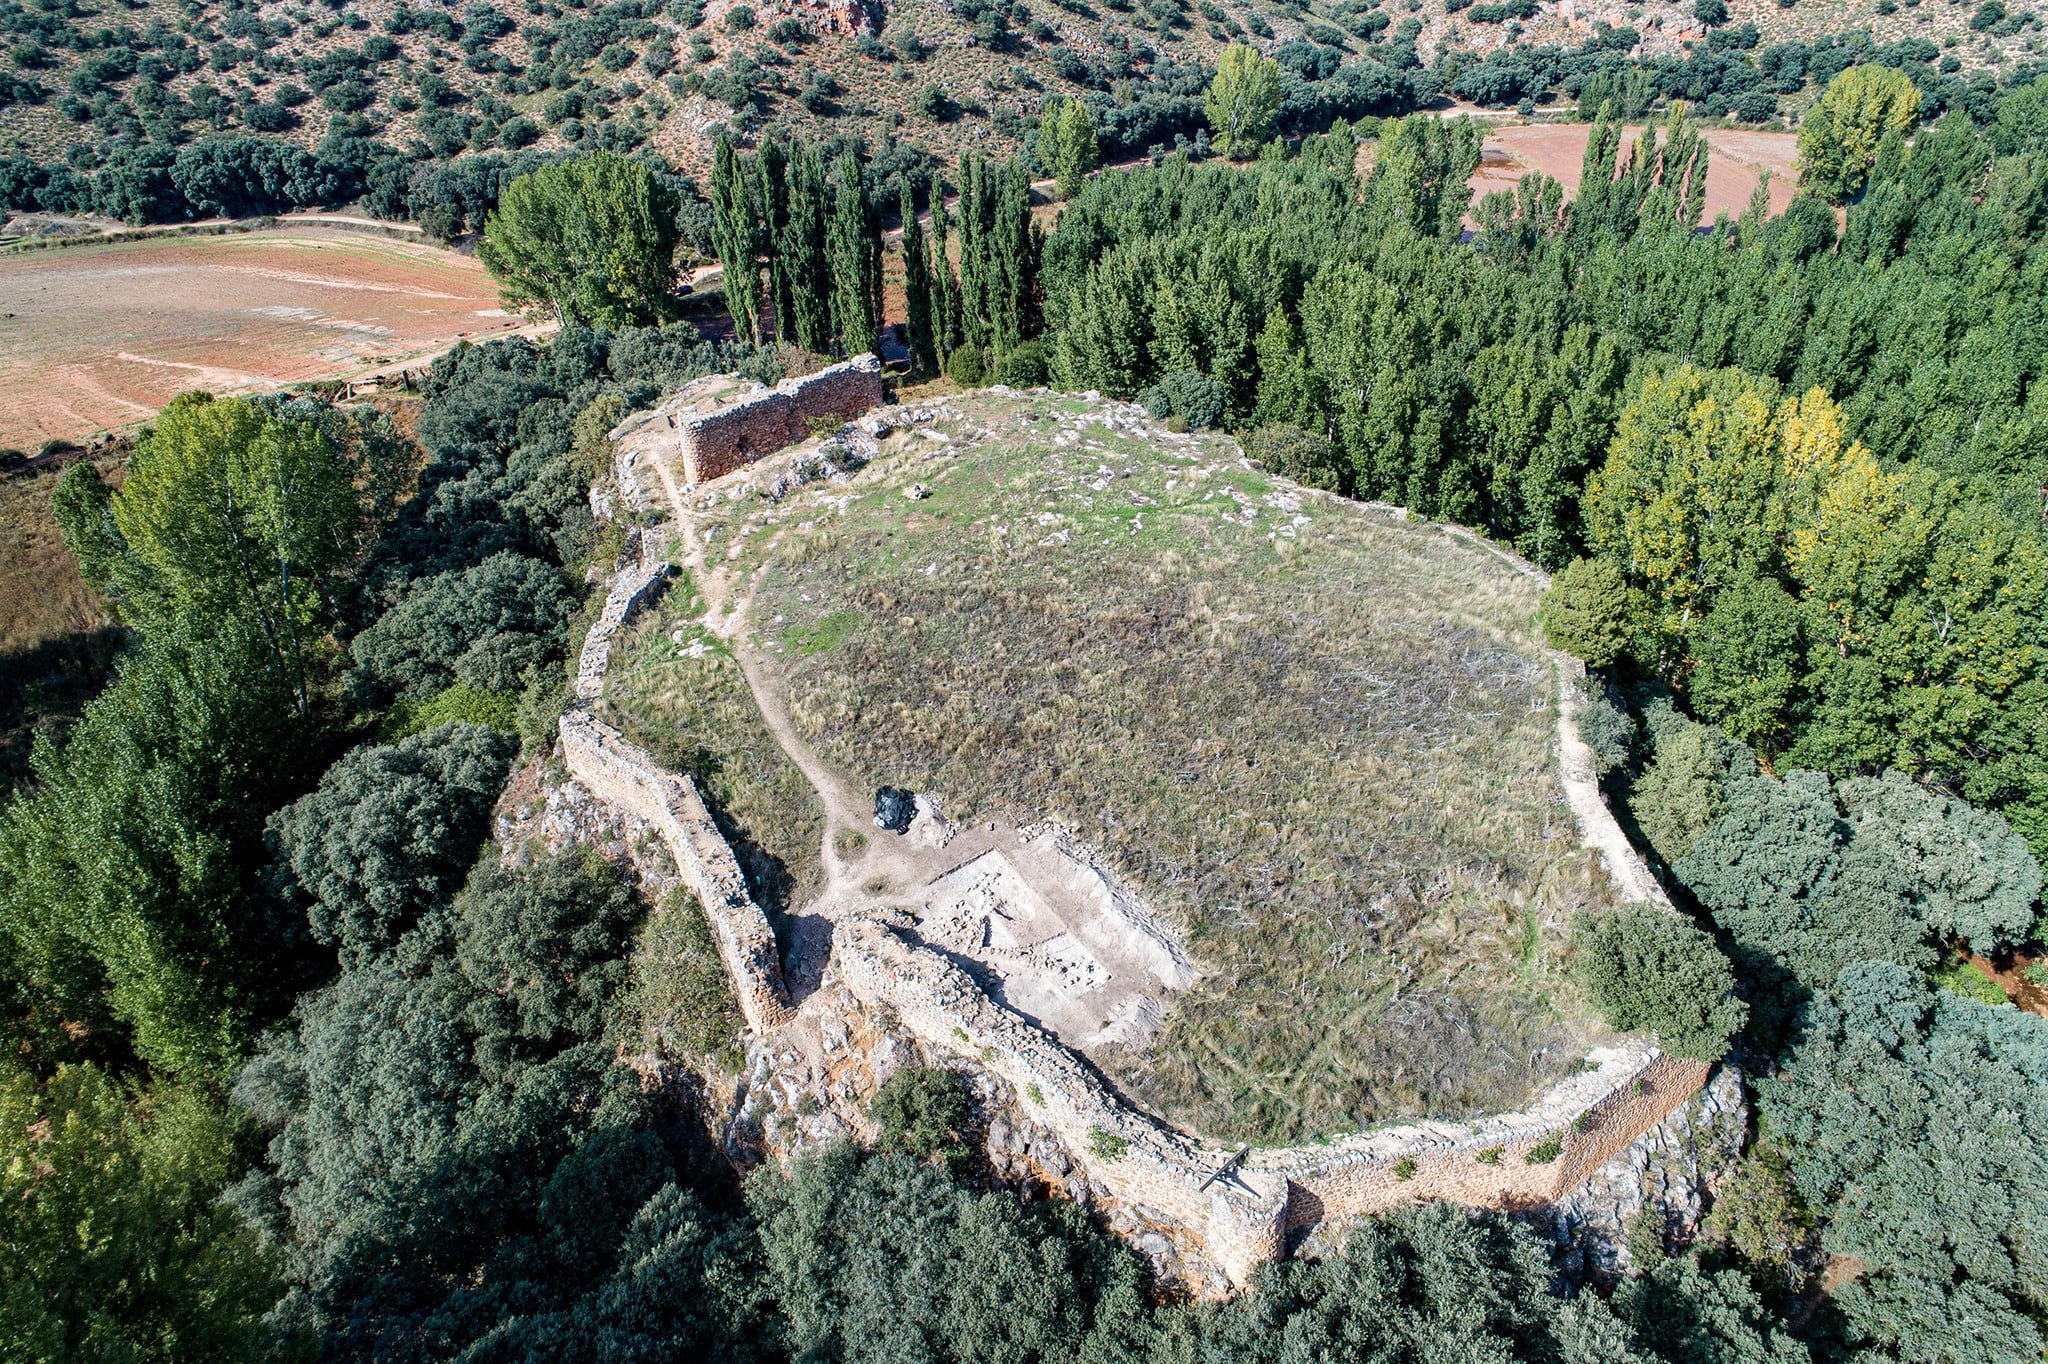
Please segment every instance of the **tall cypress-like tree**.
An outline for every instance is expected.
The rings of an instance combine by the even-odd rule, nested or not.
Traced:
[[[831,269],[831,314],[843,354],[851,355],[863,350],[878,350],[880,317],[879,231],[856,157],[844,152],[835,163],[832,208],[827,231]]]
[[[987,164],[979,155],[969,152],[960,165],[959,232],[961,245],[959,273],[959,329],[962,342],[987,347],[994,341],[989,325],[992,282],[989,278],[990,209]]]
[[[1043,237],[1030,212],[1030,175],[1021,160],[1013,159],[1003,167],[1000,190],[994,203],[993,230],[990,235],[991,263],[1000,281],[993,314],[996,351],[1007,352],[1039,331],[1038,264]]]
[[[903,227],[902,248],[905,275],[906,321],[905,337],[912,367],[930,373],[938,370],[938,356],[934,333],[932,301],[931,263],[921,227],[918,221],[914,194],[907,184],[902,191],[900,204]]]
[[[761,241],[768,255],[770,299],[774,314],[776,336],[779,341],[793,340],[794,289],[795,282],[783,249],[789,234],[790,198],[787,174],[788,154],[779,141],[770,140],[763,143],[753,162],[760,214]]]
[[[716,140],[710,198],[713,212],[714,247],[724,269],[724,290],[727,306],[736,330],[760,341],[760,281],[757,260],[759,231],[756,211],[737,155],[724,131]]]
[[[949,212],[945,202],[943,185],[935,180],[932,195],[932,233],[929,256],[929,273],[932,307],[932,338],[938,366],[942,369],[946,358],[961,341],[959,292],[949,253]]]
[[[799,346],[817,355],[829,351],[832,335],[831,284],[827,242],[828,190],[822,155],[814,145],[805,144],[797,149],[789,172],[790,200],[784,239],[776,250],[790,281],[793,333]]]

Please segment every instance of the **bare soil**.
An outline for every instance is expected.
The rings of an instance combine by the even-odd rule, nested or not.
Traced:
[[[74,439],[144,421],[175,394],[198,387],[220,392],[256,392],[426,359],[460,339],[499,336],[523,325],[499,307],[494,283],[475,260],[432,245],[327,228],[297,226],[219,237],[185,237],[30,251],[0,257],[0,446],[33,448],[52,438]]]
[[[1707,223],[1723,212],[1734,218],[1744,210],[1764,171],[1770,171],[1772,213],[1782,212],[1790,203],[1796,184],[1796,135],[1758,130],[1708,128],[1702,134],[1710,149],[1705,216]],[[1481,167],[1471,180],[1475,198],[1493,190],[1513,190],[1520,177],[1531,172],[1544,172],[1562,183],[1569,197],[1577,194],[1590,124],[1531,124],[1497,126],[1484,137]],[[1621,154],[1624,160],[1638,130],[1630,130]]]

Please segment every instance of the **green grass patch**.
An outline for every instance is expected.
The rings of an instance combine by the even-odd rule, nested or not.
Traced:
[[[418,701],[402,698],[388,711],[378,730],[379,742],[391,743],[453,723],[465,722],[513,734],[519,733],[520,693],[484,690],[457,682],[431,697]]]
[[[1998,983],[1980,968],[1962,957],[1954,957],[1931,972],[1932,981],[1939,987],[1980,1003],[1996,1007],[2009,1004],[2010,1000]]]
[[[793,629],[784,636],[791,648],[800,655],[808,656],[832,651],[861,624],[860,617],[849,610],[829,614],[810,625]]]
[[[680,887],[669,894],[648,924],[635,959],[627,1006],[636,1029],[669,1055],[697,1058],[724,1053],[732,1049],[743,1023],[706,917],[696,897]]]

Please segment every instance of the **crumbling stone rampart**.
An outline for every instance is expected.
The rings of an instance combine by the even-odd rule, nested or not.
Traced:
[[[1075,1053],[991,998],[948,958],[905,937],[908,918],[884,912],[844,918],[834,929],[832,965],[842,985],[933,1048],[971,1058],[1010,1084],[1034,1120],[1051,1129],[1086,1166],[1089,1179],[1118,1199],[1143,1207],[1151,1220],[1185,1227],[1201,1238],[1234,1282],[1246,1282],[1255,1266],[1280,1255],[1285,1224],[1284,1183],[1262,1172],[1200,1186],[1231,1154],[1203,1148],[1127,1105]]]
[[[630,559],[616,573],[599,617],[585,637],[575,685],[576,704],[561,718],[558,728],[566,765],[573,776],[600,799],[644,819],[658,830],[676,862],[679,874],[701,903],[745,1021],[751,1029],[763,1033],[784,1025],[790,1016],[778,949],[765,913],[752,901],[739,866],[690,776],[663,770],[650,755],[589,713],[588,705],[602,695],[615,633],[657,594],[671,572],[669,563]],[[664,537],[659,527],[628,542],[629,555]]]
[[[565,761],[571,774],[598,797],[646,820],[658,830],[676,861],[682,880],[695,892],[703,908],[748,1028],[764,1033],[787,1023],[790,1013],[780,971],[779,952],[765,913],[752,901],[738,865],[689,775],[662,771],[648,754],[578,707],[563,715],[559,727]]]
[[[676,430],[685,483],[698,484],[714,479],[807,437],[811,420],[827,418],[846,422],[882,402],[880,362],[870,353],[707,410],[678,414]]]
[[[579,701],[593,701],[600,697],[609,665],[612,640],[625,621],[659,595],[672,570],[667,560],[629,565],[616,574],[599,617],[587,634],[579,657],[574,694]],[[633,531],[628,553],[637,553],[640,545],[665,535],[661,527],[649,532]]]
[[[1002,1077],[1022,1099],[1032,1120],[1051,1129],[1085,1169],[1090,1181],[1142,1209],[1147,1219],[1195,1231],[1234,1282],[1245,1284],[1256,1265],[1279,1255],[1286,1231],[1330,1219],[1382,1212],[1411,1201],[1444,1200],[1499,1210],[1548,1204],[1576,1186],[1700,1089],[1709,1067],[1663,1054],[1654,1045],[1634,1040],[1593,1052],[1590,1070],[1557,1083],[1524,1111],[1464,1123],[1412,1122],[1316,1147],[1251,1151],[1235,1179],[1209,1180],[1234,1154],[1227,1149],[1206,1147],[1131,1108],[1070,1050],[985,994],[959,966],[904,934],[909,921],[871,914],[842,920],[834,933],[833,966],[846,988],[936,1049],[966,1056]]]

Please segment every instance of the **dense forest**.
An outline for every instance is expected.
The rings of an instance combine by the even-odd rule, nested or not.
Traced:
[[[1706,150],[1680,109],[1620,162],[1626,97],[1601,93],[1578,199],[1539,178],[1470,206],[1473,129],[1423,116],[1279,141],[1290,84],[1252,64],[1193,93],[1239,163],[1180,157],[1075,180],[1054,231],[1033,225],[1026,162],[963,161],[952,205],[906,162],[892,195],[854,147],[798,143],[719,153],[699,224],[744,340],[714,347],[617,276],[533,292],[565,320],[554,340],[463,347],[434,364],[412,438],[375,413],[301,398],[179,398],[142,432],[119,486],[77,464],[54,499],[67,541],[126,633],[114,680],[59,737],[45,737],[0,823],[0,1340],[10,1358],[1066,1360],[2025,1361],[2041,1357],[2048,1305],[2048,1029],[1966,961],[2035,947],[2048,823],[2048,386],[2048,83],[1900,105],[1848,97],[1807,160],[1830,168],[1782,214],[1700,222]],[[589,511],[615,419],[697,373],[781,374],[771,335],[843,354],[880,337],[880,213],[903,204],[907,351],[922,377],[1049,383],[1140,400],[1169,422],[1239,431],[1250,456],[1301,481],[1474,526],[1556,572],[1544,628],[1593,667],[1585,726],[1611,793],[1692,921],[1681,933],[1589,931],[1577,955],[1610,1018],[1740,1062],[1759,1123],[1696,1239],[1639,1226],[1618,1284],[1565,1283],[1524,1222],[1437,1206],[1365,1222],[1335,1254],[1280,1263],[1228,1304],[1179,1302],[1072,1203],[1017,1198],[966,1157],[974,1115],[958,1074],[905,1069],[874,1102],[882,1139],[736,1177],[684,1101],[649,1091],[623,1059],[643,1035],[635,935],[651,909],[604,859],[509,847],[491,817],[516,763],[546,755],[588,602],[585,570],[614,560],[621,531]],[[672,254],[691,197],[617,152],[519,182],[520,162],[464,212],[511,279],[518,247],[577,248],[601,213]],[[366,159],[352,193],[420,183]],[[1740,998],[1693,1018],[1684,992],[1703,981]],[[14,166],[32,198],[61,177]]]

